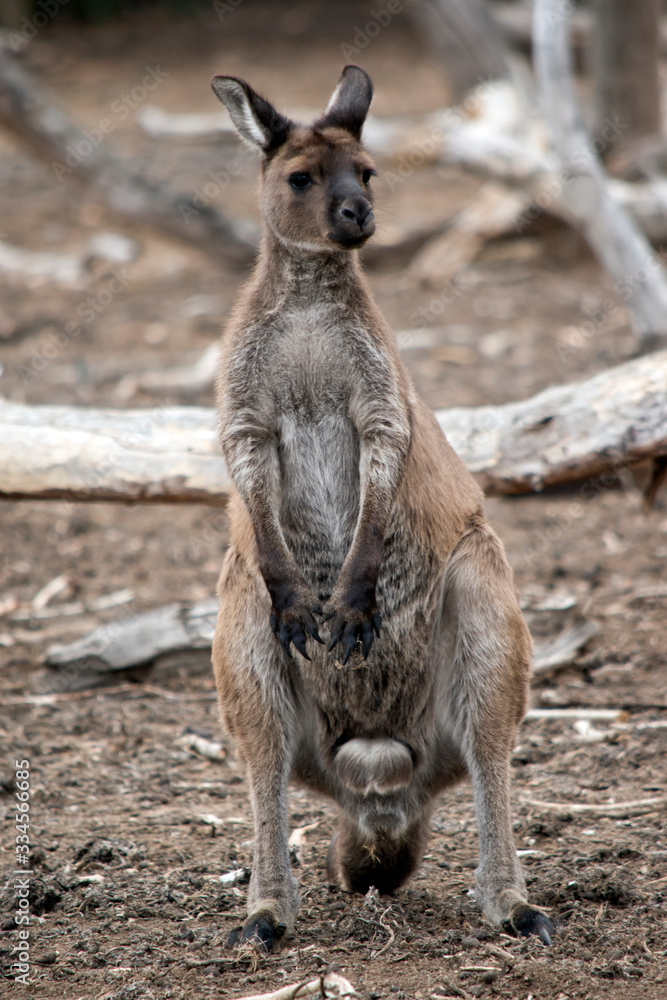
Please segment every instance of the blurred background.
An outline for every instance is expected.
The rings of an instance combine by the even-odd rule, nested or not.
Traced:
[[[627,286],[643,292],[646,282],[611,272],[586,213],[595,200],[579,190],[562,158],[567,152],[537,100],[538,83],[531,57],[532,4],[521,2],[352,2],[241,0],[149,3],[0,2],[3,28],[0,75],[0,395],[12,403],[151,409],[174,404],[212,406],[217,340],[236,293],[251,266],[259,230],[256,196],[259,160],[241,146],[208,82],[215,73],[239,75],[294,118],[308,120],[325,106],[346,62],[359,62],[373,77],[376,94],[364,136],[379,166],[374,188],[379,231],[362,257],[376,298],[393,328],[420,393],[434,409],[523,400],[551,385],[582,380],[647,350]],[[26,501],[2,506],[5,546],[0,589],[11,617],[57,576],[66,581],[50,602],[93,601],[124,590],[139,610],[212,596],[227,535],[224,511],[197,505],[156,506]],[[575,91],[590,147],[570,155],[585,172],[594,160],[656,249],[667,235],[662,118],[665,20],[660,3],[601,0],[555,6],[549,15],[568,38]],[[620,469],[601,484],[575,483],[576,517],[560,495],[488,501],[508,545],[519,583],[539,594],[565,578],[588,600],[613,578],[622,588],[632,573],[646,582],[660,578],[667,550],[664,498],[648,516],[630,469]],[[18,639],[7,632],[9,659],[36,664],[53,639],[73,636],[98,619],[73,617]],[[566,101],[566,73],[551,88]]]
[[[474,0],[128,2],[109,0],[0,0],[0,399],[12,404],[70,406],[72,435],[92,408],[126,409],[159,412],[172,405],[213,407],[216,344],[258,242],[257,158],[240,145],[208,82],[217,73],[241,76],[281,110],[306,121],[324,108],[345,64],[358,63],[373,77],[375,97],[364,137],[379,167],[374,186],[378,232],[362,257],[376,300],[392,326],[420,394],[434,409],[527,400],[549,386],[581,381],[665,345],[667,301],[662,249],[667,240],[664,116],[667,20],[659,0],[543,3],[542,46],[565,33],[572,70],[551,64],[541,78],[533,62],[532,3]],[[665,814],[623,819],[517,807],[515,828],[534,898],[565,924],[549,962],[502,935],[503,948],[517,948],[516,964],[494,972],[470,889],[476,846],[469,790],[458,789],[433,819],[439,835],[420,875],[390,911],[396,941],[380,960],[369,961],[389,935],[354,921],[355,905],[323,882],[322,865],[332,820],[322,805],[293,793],[291,823],[313,831],[299,853],[305,896],[298,946],[256,972],[244,958],[218,957],[227,932],[242,912],[242,890],[218,885],[219,868],[249,865],[248,805],[229,750],[213,763],[173,742],[181,737],[220,738],[207,646],[157,666],[150,685],[119,684],[147,677],[119,671],[114,687],[92,698],[86,663],[60,674],[45,665],[49,651],[101,627],[109,640],[150,611],[212,599],[228,536],[224,508],[202,504],[91,503],[73,499],[0,501],[0,679],[6,759],[35,754],[41,785],[34,868],[39,871],[40,996],[132,998],[219,994],[221,973],[229,990],[275,987],[277,962],[297,981],[333,961],[346,963],[367,997],[450,996],[439,971],[473,961],[456,995],[523,995],[532,987],[546,1000],[606,995],[651,1000],[664,996],[664,851],[653,851]],[[527,618],[536,640],[562,650],[533,684],[536,706],[625,709],[637,714],[623,731],[542,720],[528,723],[513,761],[515,787],[531,796],[632,801],[665,794],[667,501],[663,490],[648,511],[641,490],[648,471],[619,463],[612,471],[525,497],[489,497],[488,511],[507,548]],[[610,191],[633,221],[640,264],[609,252],[620,245],[606,198]],[[97,873],[87,884],[68,875],[72,861]],[[664,350],[650,356],[664,373]]]

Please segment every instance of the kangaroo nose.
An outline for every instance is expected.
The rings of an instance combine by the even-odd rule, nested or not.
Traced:
[[[370,203],[365,199],[346,199],[340,207],[340,215],[347,220],[352,222],[356,222],[360,229],[362,228],[372,211]]]

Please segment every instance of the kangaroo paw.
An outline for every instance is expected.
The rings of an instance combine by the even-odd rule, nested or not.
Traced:
[[[555,933],[555,929],[550,919],[541,910],[526,903],[522,903],[514,907],[506,923],[513,932],[524,937],[535,935],[539,937],[546,946],[550,946],[552,942],[552,937]]]
[[[233,947],[247,942],[259,952],[264,953],[272,952],[286,932],[286,925],[275,921],[272,915],[267,912],[261,912],[252,916],[243,927],[233,928],[228,937],[228,946]]]

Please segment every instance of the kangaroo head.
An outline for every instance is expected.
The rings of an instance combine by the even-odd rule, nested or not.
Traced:
[[[361,246],[375,231],[370,180],[375,173],[373,163],[361,144],[361,132],[372,98],[372,82],[360,67],[349,65],[345,69],[324,113],[309,127],[298,125],[278,112],[245,82],[233,77],[215,76],[212,81],[213,91],[226,107],[241,138],[264,155],[260,203],[265,222],[278,239],[286,245],[316,252],[352,249]]]

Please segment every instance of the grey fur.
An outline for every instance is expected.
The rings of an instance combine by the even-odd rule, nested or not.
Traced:
[[[512,838],[509,804],[509,758],[527,695],[530,643],[502,546],[484,519],[482,494],[417,396],[389,329],[371,297],[336,200],[341,177],[371,198],[362,174],[370,162],[359,143],[344,128],[295,126],[284,144],[266,160],[260,196],[265,227],[256,270],[241,294],[223,339],[219,387],[221,446],[237,491],[231,502],[232,538],[219,583],[220,610],[213,655],[223,717],[246,764],[255,820],[255,854],[244,936],[257,936],[267,949],[296,919],[299,897],[287,849],[287,784],[292,779],[338,802],[342,827],[329,852],[329,872],[349,888],[392,890],[416,868],[425,844],[434,796],[469,773],[472,778],[480,833],[480,863],[476,873],[478,897],[486,918],[547,939],[551,925],[539,909],[528,904]],[[295,168],[317,179],[306,194],[288,188]],[[331,653],[316,641],[319,632],[343,636]],[[346,665],[344,652],[358,639]]]

